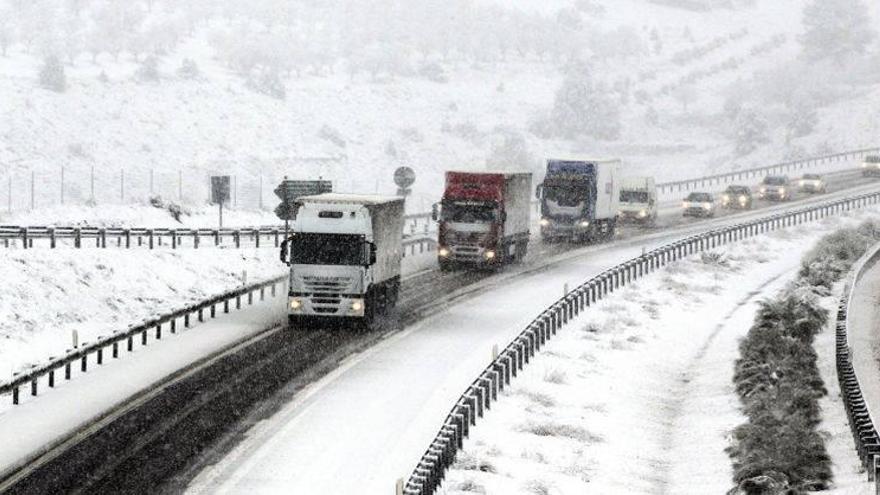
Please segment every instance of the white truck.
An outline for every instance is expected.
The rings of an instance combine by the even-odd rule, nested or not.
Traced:
[[[608,239],[614,236],[618,217],[620,186],[620,174],[621,161],[617,159],[601,160],[574,158],[548,160],[546,173],[543,183],[538,186],[536,194],[541,203],[541,234],[544,239],[556,239],[563,238],[575,241],[592,241]]]
[[[637,223],[643,225],[654,225],[658,216],[657,193],[654,177],[640,176],[642,177],[625,177],[621,180],[619,208],[619,219],[623,222]]]
[[[310,318],[358,320],[370,328],[376,317],[385,314],[396,305],[401,281],[402,237],[404,222],[404,198],[328,193],[302,197],[297,200],[297,213],[290,235],[281,246],[281,258],[290,268],[288,308],[289,325],[295,328]]]

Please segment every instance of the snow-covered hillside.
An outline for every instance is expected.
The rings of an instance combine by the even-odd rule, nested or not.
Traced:
[[[6,56],[0,56],[0,185],[0,204],[16,210],[29,209],[32,172],[36,209],[60,202],[63,166],[65,203],[81,204],[92,198],[91,171],[95,169],[95,201],[99,204],[142,201],[152,194],[194,205],[206,202],[208,175],[222,173],[235,176],[235,207],[254,209],[275,207],[273,188],[285,174],[297,179],[321,176],[334,180],[338,190],[393,193],[392,171],[401,164],[413,167],[418,175],[409,211],[425,211],[439,195],[444,170],[502,165],[530,167],[539,175],[543,158],[556,154],[616,155],[626,159],[633,171],[670,179],[781,160],[787,157],[876,144],[880,76],[858,66],[841,66],[830,80],[830,90],[849,89],[820,102],[810,129],[797,138],[790,135],[791,109],[764,102],[765,72],[791,64],[799,56],[803,0],[746,2],[700,11],[674,7],[675,2],[624,0],[480,2],[489,14],[474,8],[468,16],[494,16],[522,27],[499,34],[489,25],[451,26],[465,33],[495,36],[492,47],[452,47],[450,53],[421,49],[424,40],[396,41],[398,59],[375,67],[342,39],[304,69],[285,67],[278,75],[283,98],[254,83],[261,65],[244,70],[230,62],[230,48],[217,40],[252,48],[261,24],[240,11],[203,13],[206,17],[177,33],[176,41],[148,51],[142,48],[157,24],[165,29],[195,13],[159,0],[133,24],[134,35],[113,48],[90,47],[91,15],[115,2],[86,1],[77,15],[57,14],[89,48],[65,58],[66,91],[56,92],[41,88],[38,76],[46,48],[58,45],[25,36],[27,16],[6,18],[0,32],[12,33]],[[539,137],[534,125],[551,109],[571,56],[584,57],[597,91],[608,93],[620,111],[620,133],[615,139]],[[407,38],[390,30],[412,25],[415,7],[379,19],[390,38]],[[728,100],[760,110],[756,123],[747,115],[737,122],[724,118]],[[361,20],[346,14],[342,2],[337,10],[327,6],[335,40],[346,23]],[[754,149],[737,150],[737,125],[754,134]],[[143,75],[149,52],[156,54],[158,81]],[[314,28],[283,28],[314,45]],[[371,35],[379,54],[391,50],[380,32]],[[290,13],[301,25],[317,18],[303,10]],[[461,6],[427,1],[440,14]],[[289,40],[276,58],[295,51]],[[734,82],[746,96],[730,98]],[[266,28],[272,34],[283,29],[274,24]],[[544,39],[558,29],[561,39]],[[195,73],[180,68],[193,61]],[[436,23],[451,21],[439,14]]]

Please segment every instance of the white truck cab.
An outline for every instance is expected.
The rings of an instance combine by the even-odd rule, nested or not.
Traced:
[[[308,317],[360,319],[369,326],[375,317],[386,312],[396,304],[400,283],[400,267],[403,254],[402,241],[404,206],[404,198],[330,193],[298,198],[297,212],[290,235],[281,246],[281,259],[290,266],[288,312],[289,322],[292,327],[299,325]]]
[[[653,225],[656,221],[658,215],[657,192],[654,177],[623,177],[620,188],[619,215],[621,221],[642,224]]]

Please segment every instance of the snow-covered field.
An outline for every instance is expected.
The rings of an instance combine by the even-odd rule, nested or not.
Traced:
[[[413,166],[418,176],[408,210],[426,211],[439,195],[445,169],[480,168],[499,152],[522,166],[521,156],[540,177],[543,159],[554,154],[620,155],[639,174],[652,174],[663,180],[780,161],[795,151],[810,154],[876,144],[878,85],[846,80],[848,72],[835,73],[836,81],[853,90],[821,107],[814,133],[787,140],[784,118],[774,111],[768,114],[768,140],[743,157],[732,154],[730,124],[720,117],[729,86],[794,60],[798,54],[802,0],[780,0],[739,7],[692,11],[636,0],[594,0],[601,11],[580,15],[585,28],[634,45],[634,55],[592,60],[594,75],[608,85],[626,85],[628,97],[621,97],[622,135],[614,141],[541,139],[528,129],[535,116],[551,107],[564,62],[529,55],[485,62],[452,58],[442,62],[449,81],[443,84],[416,77],[373,77],[346,74],[342,62],[335,72],[285,78],[286,99],[278,100],[247,89],[244,80],[221,61],[208,42],[212,29],[198,30],[159,59],[160,82],[140,82],[133,76],[140,65],[124,50],[118,61],[107,54],[77,56],[66,69],[69,88],[61,95],[38,87],[36,75],[43,59],[15,43],[0,61],[1,184],[11,180],[13,210],[29,209],[30,172],[35,172],[37,209],[59,203],[62,165],[65,170],[66,203],[79,205],[91,197],[89,175],[95,168],[97,203],[104,204],[146,199],[150,192],[197,207],[206,201],[208,175],[225,172],[235,176],[237,205],[256,209],[262,193],[263,207],[271,210],[276,201],[271,191],[283,175],[299,178],[322,176],[334,180],[338,190],[393,193],[392,170],[401,165]],[[687,84],[688,91],[681,98],[658,91],[695,72],[712,69],[731,57],[741,59],[737,69],[721,70]],[[551,18],[572,1],[498,3]],[[709,45],[717,36],[728,40],[704,56],[678,63],[673,61],[677,53]],[[197,61],[203,78],[184,81],[174,74],[184,57]],[[512,135],[523,137],[524,155],[497,145]],[[753,48],[778,35],[786,41],[771,51],[752,54]],[[649,109],[660,115],[655,123],[644,118]],[[7,205],[7,187],[1,187],[0,204]],[[640,90],[650,97],[647,102],[635,101]],[[655,31],[663,48],[651,47]],[[102,71],[109,80],[97,80]]]
[[[442,493],[530,494],[607,493],[723,493],[732,486],[730,461],[725,452],[731,430],[743,421],[731,378],[739,340],[750,328],[758,301],[773,294],[795,277],[800,258],[821,235],[870,214],[860,213],[843,220],[832,219],[760,237],[719,249],[720,259],[697,257],[670,266],[599,303],[559,333],[513,383],[471,433]],[[842,405],[832,386],[832,394],[823,401],[826,431],[834,444],[829,450],[834,458],[839,493],[868,493],[869,487],[855,469],[851,440],[841,427]],[[826,385],[836,384],[833,365],[833,327],[817,339]]]

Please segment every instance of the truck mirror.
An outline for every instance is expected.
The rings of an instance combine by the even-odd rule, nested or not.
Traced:
[[[507,213],[506,211],[502,211],[500,217],[501,215],[501,222],[504,223],[506,222],[507,218]]]
[[[376,263],[377,259],[377,248],[375,244],[374,243],[370,243],[370,265],[372,265]]]
[[[542,199],[543,188],[543,184],[538,184],[536,187],[535,195],[538,200]]]
[[[438,221],[439,217],[439,204],[435,202],[432,206],[432,210],[431,217],[433,221]]]
[[[370,266],[376,263],[377,259],[377,248],[375,244],[371,242],[367,241],[364,244],[364,255],[365,266]]]
[[[290,247],[289,243],[290,239],[286,239],[281,243],[280,250],[280,258],[281,262],[289,266],[291,264],[290,257]]]

